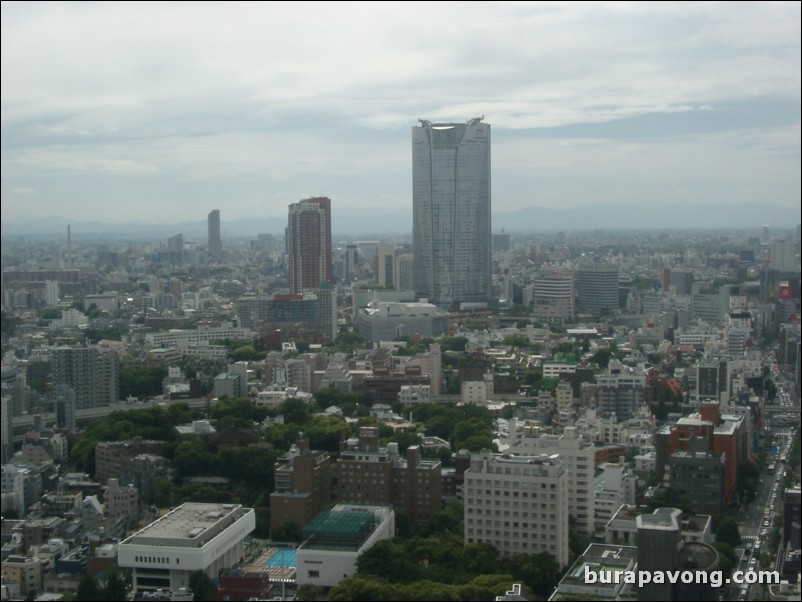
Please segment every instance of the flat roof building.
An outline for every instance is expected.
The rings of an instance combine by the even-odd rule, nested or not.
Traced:
[[[234,504],[184,503],[123,541],[118,548],[118,566],[132,570],[134,591],[152,591],[156,590],[177,591],[183,587],[188,589],[190,574],[196,570],[202,570],[212,579],[217,579],[221,571],[235,566],[244,556],[244,538],[255,529],[255,513],[253,509]]]
[[[308,584],[317,586],[332,587],[336,585],[344,578],[356,574],[358,556],[368,550],[379,541],[395,537],[395,514],[389,506],[369,506],[338,504],[329,511],[322,512],[303,529],[303,542],[296,552],[297,566],[296,581],[299,586]]]
[[[559,454],[530,456],[498,455],[483,452],[471,456],[470,468],[464,473],[465,544],[488,543],[496,547],[503,556],[549,552],[562,567],[568,564],[568,473]]]

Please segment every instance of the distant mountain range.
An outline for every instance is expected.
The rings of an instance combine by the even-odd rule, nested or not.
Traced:
[[[655,206],[620,204],[558,210],[534,207],[508,212],[494,212],[492,218],[493,231],[517,232],[638,229],[643,230],[756,229],[767,223],[773,230],[794,228],[800,221],[799,207],[793,208],[765,204],[743,205],[685,205]],[[2,237],[21,236],[48,239],[66,237],[66,227],[70,223],[73,238],[77,240],[103,238],[165,238],[181,232],[187,239],[205,240],[207,233],[206,220],[166,224],[134,222],[112,224],[93,221],[86,222],[72,221],[58,216],[38,219],[26,218],[0,223]],[[412,232],[412,211],[387,208],[373,208],[368,211],[353,209],[334,210],[332,229],[335,236],[382,234],[403,234]],[[223,210],[221,227],[223,237],[251,237],[261,233],[283,234],[287,218],[245,218],[226,220]]]

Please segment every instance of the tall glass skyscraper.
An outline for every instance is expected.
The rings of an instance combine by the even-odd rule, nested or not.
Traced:
[[[441,307],[457,307],[462,303],[488,302],[491,295],[491,272],[490,127],[478,117],[465,123],[433,123],[421,120],[421,125],[412,128],[413,161],[413,213],[414,283],[416,294]]]

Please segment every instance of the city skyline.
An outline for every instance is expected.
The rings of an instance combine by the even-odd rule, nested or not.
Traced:
[[[648,207],[719,204],[800,209],[800,5],[781,3],[562,4],[556,3],[471,3],[456,11],[447,2],[428,5],[425,20],[414,4],[360,5],[346,3],[297,5],[152,4],[148,5],[4,3],[2,7],[2,188],[4,223],[57,216],[76,221],[175,223],[202,215],[198,208],[219,207],[226,220],[281,217],[290,201],[327,195],[345,212],[390,207],[412,213],[412,180],[407,131],[417,120],[462,121],[481,113],[494,127],[494,211],[509,213],[539,206],[547,210],[634,204]],[[784,215],[768,209],[763,223],[786,222]]]

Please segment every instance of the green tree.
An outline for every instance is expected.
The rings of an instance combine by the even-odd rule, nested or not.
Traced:
[[[115,569],[110,571],[106,574],[105,581],[101,590],[101,600],[117,602],[124,602],[126,599],[126,583],[119,571]]]
[[[602,369],[606,369],[613,354],[611,350],[606,348],[601,348],[596,351],[591,357],[591,361],[595,363]]]
[[[76,591],[76,599],[85,602],[92,602],[104,600],[103,594],[98,586],[96,579],[90,575],[85,575],[80,581]]]
[[[167,375],[167,369],[162,366],[146,366],[129,363],[121,366],[120,371],[120,395],[121,399],[125,399],[130,396],[138,397],[143,399],[156,396],[162,393],[162,382]]]
[[[299,587],[297,591],[297,595],[296,599],[302,601],[316,601],[320,599],[325,599],[325,588],[308,584],[304,584]]]
[[[511,585],[515,580],[511,575],[505,574],[479,574],[467,584],[460,588],[460,599],[466,601],[480,601],[493,600],[498,596],[502,596],[509,590]]]
[[[211,599],[216,589],[209,576],[202,570],[196,570],[191,573],[189,577],[189,587],[193,594],[194,601],[206,601]]]
[[[287,523],[273,532],[271,532],[271,540],[277,542],[301,542],[302,532],[300,528],[293,523]]]
[[[229,355],[233,361],[256,361],[263,360],[267,356],[265,352],[256,351],[251,343],[238,347],[229,353]]]
[[[736,521],[729,517],[725,517],[720,522],[716,531],[716,542],[726,544],[734,548],[738,546],[742,541],[738,525]]]
[[[725,543],[717,542],[713,544],[715,548],[719,553],[720,562],[719,567],[725,578],[730,575],[737,564],[737,559],[733,547]]]
[[[291,397],[282,402],[277,408],[277,412],[284,416],[285,423],[289,423],[297,425],[304,425],[310,419],[308,405],[299,399]]]
[[[384,540],[379,542],[358,557],[357,563],[359,575],[365,577],[375,577],[392,582],[405,582],[419,578],[421,570],[416,561],[411,558],[406,548],[401,544],[388,540]]]
[[[448,335],[441,337],[440,342],[441,349],[444,351],[451,351],[464,352],[466,346],[468,342],[467,337],[461,336],[453,336]]]
[[[351,577],[346,578],[339,582],[339,584],[331,589],[328,594],[328,599],[333,602],[344,601],[373,601],[380,602],[388,600],[398,600],[405,599],[397,595],[397,586],[386,582],[377,577],[367,576],[363,576],[358,574]]]
[[[559,564],[553,556],[545,552],[532,555],[516,555],[506,558],[502,563],[502,568],[514,577],[516,581],[522,582],[531,589],[534,595],[547,599],[559,581],[561,573]]]

